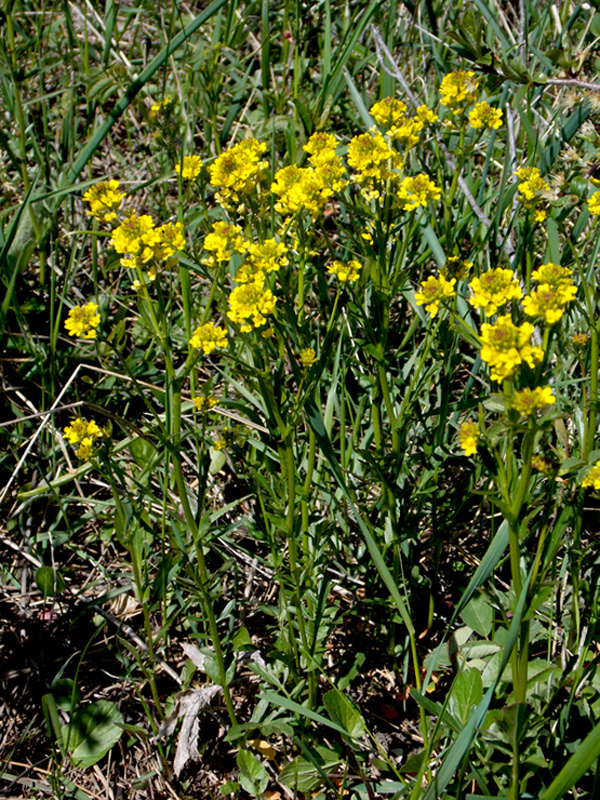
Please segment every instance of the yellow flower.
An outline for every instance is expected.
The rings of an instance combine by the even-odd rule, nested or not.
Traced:
[[[251,332],[252,327],[259,328],[266,322],[266,316],[272,313],[275,308],[276,300],[270,289],[266,288],[259,282],[240,285],[233,290],[229,298],[230,309],[227,316],[234,322],[241,323],[241,332]]]
[[[348,183],[344,176],[345,170],[342,160],[336,153],[337,139],[332,133],[318,132],[311,136],[303,148],[309,155],[309,161],[318,177],[324,185],[335,192],[342,190]]]
[[[405,103],[394,98],[388,97],[376,102],[370,109],[370,114],[380,126],[386,130],[394,126],[402,123],[406,117],[407,107]]]
[[[476,453],[479,439],[481,434],[478,424],[472,420],[467,420],[460,425],[459,432],[459,443],[466,456],[471,456]]]
[[[100,182],[87,190],[83,196],[83,200],[90,203],[90,208],[86,213],[92,216],[96,219],[102,222],[110,222],[117,218],[117,212],[121,206],[122,201],[124,194],[119,191],[119,182],[116,180],[111,180],[107,182]]]
[[[80,444],[79,448],[75,452],[76,456],[83,460],[87,460],[92,456],[93,444],[95,440],[106,435],[105,431],[100,428],[94,420],[88,421],[83,418],[78,417],[68,426],[64,430],[63,436],[68,440],[70,444]]]
[[[149,215],[138,216],[132,212],[112,233],[111,244],[117,253],[127,255],[120,262],[125,266],[134,267],[138,262],[145,263],[154,257],[154,248],[160,241],[152,219]]]
[[[490,364],[491,370],[491,378],[496,381],[501,381],[513,375],[522,363],[526,363],[532,368],[543,359],[543,351],[541,347],[531,345],[531,339],[534,329],[530,323],[524,323],[520,326],[514,325],[510,315],[505,315],[498,318],[496,324],[483,323],[482,328],[481,339],[482,343],[481,356],[482,360]]]
[[[572,274],[572,270],[566,267],[549,262],[539,267],[539,269],[533,271],[531,277],[538,282],[555,286],[567,283],[571,283]]]
[[[413,177],[406,177],[400,184],[397,195],[397,199],[404,209],[410,211],[427,204],[428,200],[438,200],[441,196],[441,189],[437,187],[433,181],[425,174],[421,173]]]
[[[226,437],[221,433],[217,438],[213,440],[213,448],[218,451],[224,450],[228,446],[228,442]]]
[[[596,491],[600,490],[600,461],[597,461],[587,473],[582,482],[582,487],[593,487]]]
[[[574,348],[581,353],[587,348],[588,343],[589,339],[587,333],[577,333],[572,338],[572,343]]]
[[[554,470],[552,463],[547,459],[537,454],[532,456],[531,463],[533,468],[545,474],[551,474]]]
[[[227,333],[225,329],[218,326],[211,322],[209,322],[196,329],[192,337],[189,341],[190,346],[196,349],[201,349],[207,355],[211,354],[217,347],[224,348],[228,345]]]
[[[275,208],[278,212],[293,215],[302,210],[307,210],[315,220],[321,214],[328,200],[333,195],[333,190],[327,183],[323,174],[311,168],[301,168],[295,165],[291,165],[281,169],[276,173],[274,181],[271,186],[271,191],[279,197],[279,201],[275,204]]]
[[[502,124],[502,110],[491,106],[484,101],[477,104],[469,114],[469,121],[472,128],[479,129],[485,127],[496,129],[500,128]]]
[[[564,312],[566,304],[572,301],[577,292],[577,287],[571,284],[561,284],[553,286],[549,284],[542,284],[523,299],[523,308],[526,314],[533,317],[538,316],[543,316],[549,325],[554,325],[560,320]]]
[[[544,407],[555,403],[556,399],[550,387],[535,387],[533,390],[528,388],[522,390],[515,393],[512,399],[511,407],[522,415],[527,416],[534,414],[536,411]]]
[[[336,260],[328,268],[328,273],[336,276],[341,283],[349,282],[352,283],[359,279],[362,266],[357,260],[351,260],[346,263]]]
[[[311,366],[316,362],[317,358],[315,350],[312,348],[305,348],[300,351],[300,362],[303,367],[307,368]]]
[[[483,308],[488,316],[495,314],[499,308],[513,299],[520,299],[522,295],[522,290],[512,271],[508,269],[496,268],[483,273],[480,277],[473,278],[469,285],[473,293],[469,300],[472,306]]]
[[[388,180],[396,183],[399,179],[398,170],[402,170],[403,160],[398,152],[390,148],[384,137],[379,133],[366,133],[355,137],[349,141],[347,155],[348,163],[355,171],[352,179],[362,187],[363,193],[368,199],[378,197],[383,186]],[[371,184],[371,188],[362,186],[364,184]]]
[[[266,149],[266,144],[251,138],[243,140],[220,154],[209,168],[210,180],[213,186],[219,189],[215,197],[220,204],[227,208],[231,208],[232,201],[238,202],[241,195],[247,195],[253,192],[259,183],[268,167],[268,163],[260,158]]]
[[[183,226],[182,222],[172,223],[169,222],[161,226],[156,229],[157,242],[154,246],[154,259],[166,261],[176,254],[176,252],[182,251],[185,247],[185,239],[183,235]]]
[[[447,258],[444,266],[440,273],[445,279],[449,280],[453,278],[458,281],[464,279],[469,271],[473,266],[473,262],[462,259],[458,256],[451,256]]]
[[[183,157],[183,163],[179,160],[175,165],[176,172],[182,176],[182,178],[190,180],[195,179],[200,174],[202,165],[202,160],[200,156],[193,155]]]
[[[426,311],[430,313],[432,317],[436,316],[442,304],[449,298],[453,298],[455,294],[455,289],[456,279],[452,278],[449,280],[441,274],[438,277],[434,276],[429,276],[425,282],[421,284],[420,291],[415,293],[415,298],[417,305],[425,305]]]
[[[463,112],[465,106],[473,103],[477,97],[478,89],[478,82],[474,72],[470,71],[459,70],[459,71],[447,74],[442,80],[440,87],[440,100],[441,104],[451,109],[455,115]]]
[[[84,306],[76,306],[70,310],[64,325],[70,336],[78,336],[87,339],[91,339],[96,338],[97,334],[96,329],[99,325],[101,317],[98,311],[98,305],[90,301]]]
[[[170,95],[166,95],[163,99],[152,104],[150,109],[149,116],[151,122],[157,122],[159,116],[167,116],[174,110],[175,104],[175,99]]]
[[[594,193],[588,200],[588,207],[591,214],[596,216],[600,216],[600,191]]]
[[[440,118],[436,114],[425,105],[420,105],[422,106],[417,107],[415,117],[421,121],[424,125],[428,124],[432,124]]]
[[[235,282],[240,283],[249,283],[259,281],[264,281],[266,274],[276,271],[290,263],[287,257],[288,249],[284,244],[273,239],[267,239],[263,243],[249,244],[247,251],[247,261],[241,265],[235,276]]]
[[[198,395],[193,398],[194,407],[195,406],[197,411],[202,412],[208,411],[218,404],[215,398],[203,395]]]
[[[241,227],[221,221],[218,221],[213,224],[213,232],[209,233],[205,238],[203,244],[204,249],[215,254],[203,259],[203,263],[214,266],[219,262],[228,262],[234,252],[242,254],[248,249],[249,243],[243,237]]]

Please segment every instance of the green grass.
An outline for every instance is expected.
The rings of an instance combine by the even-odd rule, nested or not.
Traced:
[[[598,240],[593,167],[598,157],[598,12],[584,4],[386,3],[216,2],[206,5],[5,3],[0,30],[0,180],[0,344],[3,387],[1,576],[4,739],[0,775],[8,796],[90,797],[122,788],[129,796],[336,797],[452,798],[595,797],[598,777],[598,492],[590,483],[598,456]],[[498,267],[511,271],[523,296],[536,290],[535,271],[550,261],[568,269],[578,293],[548,322],[519,297],[488,312],[470,302],[481,276]],[[439,119],[418,131],[413,147],[389,134],[381,181],[357,173],[356,142],[377,124],[376,101],[390,97],[433,110]],[[112,244],[113,231],[133,212],[182,229],[185,242],[169,260],[149,249],[132,268]],[[253,262],[245,247],[273,239],[285,246],[278,268],[261,277],[264,318],[232,319],[238,270]],[[234,146],[250,138],[264,144],[262,169],[229,204],[219,199],[213,166]],[[497,374],[481,339],[503,314],[533,330],[510,369]],[[91,217],[84,193],[106,180],[117,180],[125,198],[112,221]],[[334,188],[324,184],[308,140],[320,133],[334,134],[341,172]],[[442,78],[469,69],[478,81],[477,94],[457,113],[443,103]],[[471,265],[429,309],[420,295],[457,257]],[[210,236],[219,222],[236,225],[246,243],[215,262]],[[95,338],[67,335],[69,312],[92,302],[99,316]],[[513,406],[516,391],[550,386],[556,401],[527,417]],[[97,424],[84,459],[63,432],[79,417]],[[468,112],[482,99],[503,112],[499,129],[471,127]],[[413,209],[402,191],[421,173],[440,190]],[[195,331],[212,322],[228,336],[210,353],[189,344]],[[313,211],[292,205],[310,166],[317,166]],[[529,196],[513,173],[536,167],[545,186]],[[458,433],[467,420],[478,425],[477,449],[466,457]],[[202,168],[193,180],[177,174],[186,156],[199,156]],[[359,262],[357,280],[339,280],[336,263]],[[272,190],[297,165],[289,194]]]

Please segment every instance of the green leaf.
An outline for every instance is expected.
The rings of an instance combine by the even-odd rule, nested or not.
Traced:
[[[449,703],[449,712],[464,725],[467,721],[474,706],[477,706],[482,699],[483,695],[483,686],[480,672],[476,669],[466,669],[457,676],[452,688]]]
[[[281,770],[278,780],[284,785],[299,792],[308,792],[323,782],[325,775],[330,772],[341,763],[339,756],[334,752],[322,746],[317,746],[311,755],[316,760],[312,762],[303,756],[296,757]]]
[[[343,693],[336,689],[332,689],[323,695],[323,703],[332,720],[345,729],[351,738],[359,739],[365,734],[365,724],[361,714],[351,701]]]
[[[38,569],[35,575],[35,582],[45,598],[61,594],[65,589],[65,583],[64,579],[58,570],[49,566],[45,566]]]
[[[123,717],[116,705],[112,701],[100,700],[77,709],[70,722],[62,726],[62,739],[66,746],[73,765],[80,768],[86,768],[94,765],[117,743],[122,733]]]
[[[493,610],[483,596],[479,595],[471,600],[468,604],[462,611],[460,615],[464,622],[477,633],[486,638],[490,633],[492,629],[493,619]]]
[[[261,794],[265,791],[269,781],[269,777],[263,764],[250,752],[246,750],[240,750],[237,755],[237,763],[240,770],[239,778],[242,788],[248,793],[256,796]]]
[[[564,797],[574,785],[590,768],[600,757],[600,722],[594,728],[576,750],[543,795],[541,795],[540,800],[558,800]]]

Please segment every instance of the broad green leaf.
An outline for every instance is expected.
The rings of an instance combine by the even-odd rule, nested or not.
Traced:
[[[302,756],[296,757],[281,770],[278,780],[284,785],[299,792],[308,792],[323,782],[324,775],[331,771],[341,763],[339,756],[334,752],[322,746],[316,746],[313,754],[315,758],[314,763]]]
[[[240,783],[243,789],[250,794],[255,796],[260,795],[265,791],[269,781],[269,777],[263,764],[250,752],[246,750],[240,750],[237,755],[237,763],[240,770],[239,777]]]
[[[473,708],[482,700],[483,694],[483,686],[480,672],[476,669],[465,669],[457,676],[452,687],[449,703],[449,711],[454,717],[465,725]]]
[[[493,619],[493,609],[481,594],[471,600],[466,607],[462,610],[460,615],[464,622],[477,633],[484,637],[488,637],[492,629]]]
[[[116,744],[122,733],[123,717],[117,706],[112,701],[100,700],[77,709],[70,722],[62,726],[62,740],[67,748],[73,765],[79,768],[86,768],[94,765]]]
[[[61,594],[65,589],[65,582],[60,572],[56,569],[50,566],[39,567],[35,575],[35,582],[45,598]]]
[[[345,729],[351,738],[361,738],[365,732],[365,724],[361,714],[351,701],[343,693],[336,689],[332,689],[323,695],[323,703],[332,720]]]

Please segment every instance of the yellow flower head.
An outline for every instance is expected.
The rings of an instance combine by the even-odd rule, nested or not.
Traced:
[[[383,136],[379,133],[366,133],[355,137],[349,142],[347,154],[348,163],[355,172],[353,176],[354,181],[360,185],[371,184],[371,189],[364,187],[367,197],[375,197],[379,196],[381,185],[390,180],[396,183],[399,179],[398,170],[402,170],[403,162],[401,155],[390,147]]]
[[[150,122],[156,123],[161,116],[168,117],[175,108],[175,98],[170,95],[166,95],[163,99],[152,104],[149,114]]]
[[[311,136],[303,148],[309,155],[309,161],[322,184],[335,192],[342,190],[348,182],[345,178],[345,170],[342,160],[336,153],[337,139],[332,133],[318,132]]]
[[[421,284],[420,291],[415,293],[415,298],[417,305],[425,305],[426,311],[430,313],[432,317],[436,316],[442,304],[447,300],[454,297],[456,280],[455,278],[448,279],[441,274],[438,276],[429,276],[425,282]]]
[[[203,263],[214,266],[219,262],[228,262],[234,252],[241,254],[245,252],[248,248],[250,243],[245,240],[242,234],[242,230],[240,226],[229,224],[223,221],[218,221],[213,224],[213,231],[206,236],[203,243],[204,249],[212,254],[207,258],[203,259]]]
[[[328,184],[324,174],[311,168],[301,168],[295,165],[291,165],[281,169],[276,173],[274,181],[271,186],[271,191],[280,197],[274,208],[280,213],[293,215],[303,210],[309,211],[314,220],[321,214],[328,200],[333,194],[333,190]]]
[[[429,200],[438,200],[441,196],[441,189],[437,187],[433,181],[425,174],[421,173],[413,177],[405,177],[400,184],[397,195],[398,202],[403,206],[404,210],[412,211],[421,206],[425,206]]]
[[[406,117],[407,107],[405,103],[394,98],[388,97],[376,102],[370,109],[370,113],[374,120],[385,130],[397,125],[402,124]]]
[[[154,247],[154,258],[158,260],[166,261],[173,257],[176,253],[182,251],[185,247],[185,239],[183,233],[183,224],[179,222],[173,223],[170,222],[156,229],[157,241]]]
[[[501,381],[512,376],[523,362],[532,368],[543,359],[543,351],[541,347],[531,345],[531,337],[534,330],[533,325],[527,323],[517,326],[513,323],[510,315],[505,315],[498,318],[495,324],[482,324],[481,340],[482,344],[481,359],[491,366],[491,378],[496,381]]]
[[[593,487],[593,489],[597,491],[600,490],[600,461],[597,461],[587,473],[584,478],[582,482],[582,487]]]
[[[533,271],[531,277],[538,282],[555,286],[562,284],[570,284],[572,277],[572,270],[566,267],[549,262],[539,267],[539,269]]]
[[[315,350],[312,348],[305,348],[300,351],[300,362],[303,367],[307,368],[311,366],[316,362],[317,358]]]
[[[259,183],[268,167],[268,163],[260,158],[266,149],[266,144],[251,138],[243,140],[220,154],[209,168],[210,180],[213,186],[219,189],[216,195],[217,201],[226,208],[230,208],[233,201],[238,202],[241,195],[247,195],[253,192]]]
[[[525,208],[532,209],[541,200],[545,199],[545,195],[550,189],[549,185],[542,177],[538,168],[534,167],[525,167],[516,171],[515,175],[519,181],[518,186],[518,200],[523,204]]]
[[[152,219],[149,215],[138,216],[132,212],[112,233],[111,244],[117,253],[126,254],[126,258],[120,260],[124,266],[135,266],[138,258],[140,262],[145,263],[154,257],[155,247],[160,241]]]
[[[561,319],[566,305],[573,300],[577,292],[577,287],[572,284],[560,284],[553,286],[549,284],[542,284],[523,299],[523,308],[526,314],[532,317],[543,316],[549,325],[554,325]]]
[[[446,259],[445,264],[440,274],[448,280],[453,278],[458,281],[464,279],[473,266],[473,262],[462,259],[458,256],[451,256]]]
[[[225,329],[218,326],[211,322],[209,322],[196,329],[192,337],[189,341],[190,346],[196,349],[201,349],[206,355],[210,355],[217,347],[224,348],[228,345],[227,333]]]
[[[94,441],[106,435],[104,430],[100,429],[96,422],[92,420],[88,421],[83,418],[78,417],[68,426],[64,430],[63,436],[72,444],[79,444],[79,448],[75,452],[76,456],[83,460],[89,460],[92,454]]]
[[[572,343],[575,350],[581,353],[586,349],[589,341],[589,336],[585,333],[577,333],[572,338]]]
[[[531,463],[533,468],[545,474],[551,474],[554,470],[552,463],[549,460],[538,454],[532,455]]]
[[[90,209],[85,212],[101,222],[110,222],[117,218],[117,212],[120,208],[124,194],[119,191],[119,182],[116,180],[111,180],[107,182],[100,182],[93,186],[84,193],[83,200],[90,203]]]
[[[235,279],[236,283],[248,283],[260,281],[264,281],[266,274],[277,271],[290,263],[287,257],[288,249],[284,244],[273,239],[267,239],[263,243],[249,244],[247,251],[247,260],[241,265],[236,274]]]
[[[76,306],[70,310],[64,325],[70,336],[76,336],[88,339],[96,338],[97,334],[96,328],[99,326],[101,317],[98,311],[98,305],[90,301],[84,306]]]
[[[592,215],[596,216],[600,216],[600,191],[593,194],[588,200],[588,205],[589,211]]]
[[[483,308],[488,316],[497,313],[498,309],[513,299],[520,299],[522,295],[522,290],[512,271],[508,269],[496,268],[483,273],[479,278],[474,276],[469,285],[473,294],[468,300],[473,306]]]
[[[460,425],[459,432],[459,443],[466,456],[471,456],[476,453],[479,439],[481,434],[480,433],[479,425],[474,420],[467,420]]]
[[[217,405],[217,400],[213,397],[202,395],[198,395],[193,398],[193,402],[195,407],[197,411],[202,412],[206,412],[208,411]]]
[[[538,410],[544,407],[555,403],[556,399],[550,387],[535,387],[533,390],[528,388],[522,390],[515,393],[512,399],[511,407],[525,417],[533,414]]]
[[[200,174],[202,166],[202,160],[200,156],[193,155],[183,157],[183,164],[180,159],[175,165],[176,172],[181,175],[183,179],[193,180]]]
[[[425,105],[420,105],[416,110],[415,117],[425,125],[429,125],[434,123],[439,119],[438,115],[437,115]]]
[[[328,273],[336,276],[340,282],[344,283],[347,282],[351,283],[357,281],[360,276],[360,271],[362,268],[362,264],[355,260],[350,260],[349,262],[345,263],[336,260],[328,268]]]
[[[483,101],[475,105],[469,116],[469,121],[472,128],[478,129],[487,127],[497,129],[501,127],[502,123],[502,110],[491,106],[487,102]]]
[[[459,71],[447,74],[442,80],[440,87],[440,100],[441,104],[451,109],[454,114],[459,114],[464,111],[464,107],[473,103],[477,97],[478,91],[478,82],[474,72],[470,71],[459,70]]]
[[[241,332],[248,332],[265,324],[267,315],[272,314],[275,308],[276,300],[270,289],[266,288],[259,282],[240,285],[233,290],[229,298],[230,309],[227,316],[234,322],[241,324]]]

